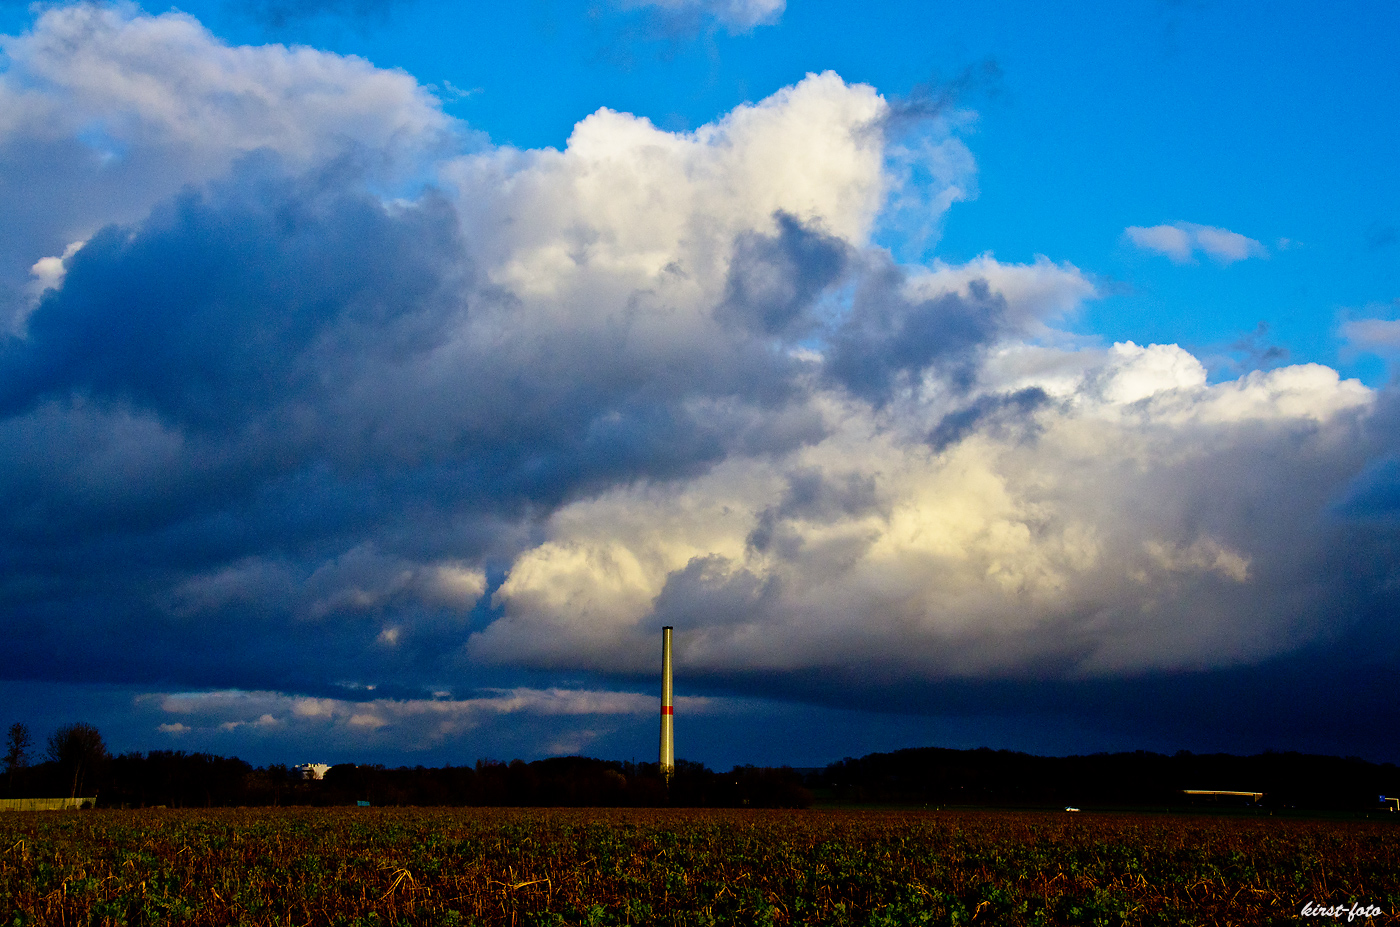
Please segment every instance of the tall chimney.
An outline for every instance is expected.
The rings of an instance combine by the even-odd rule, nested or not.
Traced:
[[[673,703],[672,680],[672,649],[671,644],[672,626],[664,626],[663,630],[662,669],[662,684],[660,730],[659,768],[662,777],[668,784],[674,772]]]

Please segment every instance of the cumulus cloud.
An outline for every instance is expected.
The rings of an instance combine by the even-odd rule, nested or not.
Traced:
[[[875,424],[858,404],[831,405],[826,439],[776,460],[732,460],[683,486],[625,488],[556,512],[545,544],[523,556],[498,594],[507,616],[471,638],[481,658],[642,669],[646,628],[675,623],[680,657],[693,670],[763,673],[822,667],[928,678],[1043,673],[1093,674],[1216,666],[1259,660],[1326,631],[1334,616],[1329,593],[1314,594],[1313,572],[1299,567],[1325,561],[1334,536],[1323,527],[1329,496],[1362,462],[1350,439],[1373,399],[1367,389],[1324,368],[1286,368],[1211,387],[1198,363],[1178,347],[1124,344],[1086,368],[1072,391],[1048,380],[1034,401],[1009,402],[1004,417],[981,415],[940,448],[928,446],[922,428],[939,423],[936,401],[908,410],[905,421]],[[1287,502],[1267,503],[1260,481],[1295,488]]]
[[[1199,251],[1218,263],[1226,265],[1253,257],[1268,257],[1268,250],[1260,242],[1226,229],[1185,222],[1177,222],[1172,224],[1149,227],[1129,226],[1124,233],[1128,240],[1138,248],[1165,255],[1176,263],[1191,263]]]
[[[133,4],[78,4],[46,9],[28,33],[3,39],[7,60],[3,91],[8,104],[5,135],[60,138],[81,134],[102,158],[124,158],[128,148],[155,148],[179,153],[207,175],[216,173],[240,153],[268,147],[303,165],[339,153],[346,141],[357,141],[380,156],[396,152],[399,145],[418,147],[450,125],[430,94],[403,72],[380,69],[362,59],[317,51],[303,46],[228,47],[187,14],[144,15]]]
[[[1094,344],[1060,328],[1097,289],[1082,269],[1053,260],[908,263],[877,244],[884,219],[917,198],[933,221],[966,191],[967,164],[911,180],[890,130],[892,107],[874,88],[819,73],[689,132],[666,132],[643,117],[602,109],[580,120],[562,150],[473,147],[410,76],[325,52],[225,46],[186,15],[146,16],[130,8],[77,6],[44,11],[28,34],[6,40],[0,157],[56,182],[27,213],[22,182],[0,172],[0,202],[16,205],[0,253],[12,265],[21,320],[0,342],[0,609],[6,667],[40,679],[83,678],[205,692],[154,700],[168,732],[312,730],[434,744],[503,713],[603,717],[655,709],[636,693],[540,688],[461,699],[424,696],[491,667],[627,678],[654,670],[656,627],[675,624],[680,665],[734,691],[967,680],[1083,679],[1249,665],[1333,638],[1380,609],[1394,580],[1384,528],[1337,507],[1367,473],[1396,449],[1384,397],[1317,364],[1286,366],[1212,384],[1199,360],[1178,345]],[[1141,232],[1163,253],[1236,259],[1256,252],[1242,235],[1182,223]],[[379,688],[371,701],[327,697],[344,679]],[[955,122],[929,130],[952,143]]]
[[[153,205],[191,183],[201,183],[225,174],[236,160],[256,151],[271,153],[302,170],[339,161],[343,170],[369,171],[391,186],[416,175],[428,154],[438,150],[458,128],[443,114],[436,99],[406,73],[375,68],[365,60],[305,48],[228,46],[186,14],[144,15],[132,4],[78,4],[46,8],[26,33],[0,38],[5,65],[0,73],[0,207],[8,217],[0,236],[0,310],[15,328],[15,315],[28,311],[31,267],[45,285],[58,270],[49,259],[109,223],[139,221]]]

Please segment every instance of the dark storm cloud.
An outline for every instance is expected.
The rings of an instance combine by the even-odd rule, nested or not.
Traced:
[[[1395,527],[1400,527],[1400,392],[1393,387],[1382,392],[1376,412],[1368,423],[1367,436],[1373,448],[1369,463],[1335,498],[1334,513],[1344,523],[1358,523],[1379,538],[1393,537]]]
[[[1048,261],[906,267],[868,241],[891,202],[934,223],[973,173],[935,95],[891,108],[873,89],[819,74],[691,133],[666,133],[638,117],[603,109],[579,123],[562,151],[444,150],[457,129],[409,75],[309,49],[229,49],[188,18],[83,6],[46,11],[33,37],[6,46],[17,66],[55,81],[3,155],[37,178],[52,138],[55,172],[38,197],[7,177],[0,191],[26,229],[0,242],[18,322],[0,348],[0,633],[10,676],[204,689],[207,717],[173,695],[179,731],[323,717],[343,743],[357,743],[356,714],[385,740],[431,730],[439,684],[487,685],[487,672],[634,682],[654,667],[654,625],[674,621],[682,670],[726,693],[766,693],[816,704],[900,698],[1000,711],[1044,692],[1057,710],[1091,716],[1093,699],[1129,692],[1132,679],[1193,678],[1333,646],[1386,648],[1396,561],[1390,496],[1397,427],[1384,398],[1315,364],[1261,371],[1212,385],[1198,359],[1174,345],[1094,347],[1046,327],[1095,291],[1080,270]],[[700,4],[706,15],[773,14],[781,4]],[[214,688],[265,690],[239,715]],[[453,709],[463,730],[507,699]],[[140,195],[103,187],[102,159]],[[900,152],[882,146],[907,126]]]
[[[929,442],[934,451],[940,451],[960,441],[968,435],[980,430],[996,429],[1003,432],[1011,428],[1022,434],[1034,431],[1030,415],[1051,400],[1043,389],[1033,387],[1004,395],[992,394],[981,396],[965,407],[943,417],[929,435]]]
[[[438,490],[435,472],[469,478],[462,492],[483,502],[494,495],[535,495],[555,487],[644,473],[663,476],[720,455],[731,423],[698,421],[680,402],[690,396],[749,394],[782,402],[783,365],[741,339],[679,369],[635,368],[608,332],[589,342],[546,331],[525,331],[487,351],[455,334],[478,313],[513,314],[512,296],[488,288],[475,292],[458,243],[454,208],[430,194],[414,206],[389,208],[332,173],[288,177],[255,158],[210,193],[189,192],[161,205],[139,227],[106,227],[72,258],[63,288],[47,296],[29,318],[27,338],[7,337],[0,360],[0,407],[9,417],[37,413],[41,403],[75,401],[152,418],[132,429],[175,430],[180,442],[214,442],[232,467],[332,464],[343,477],[373,468],[377,477],[412,469],[425,490]],[[806,267],[794,267],[795,283],[770,277],[776,286],[801,287]]]
[[[997,746],[1006,728],[1027,724],[1043,728],[1042,739],[1021,733],[1012,747],[1053,754],[1083,753],[1093,749],[1249,753],[1292,750],[1393,762],[1400,758],[1400,712],[1388,694],[1400,681],[1391,653],[1368,657],[1351,647],[1314,647],[1254,666],[1186,673],[1154,673],[1098,680],[966,680],[931,683],[909,680],[890,686],[881,672],[847,672],[835,667],[746,681],[747,691],[776,701],[812,704],[814,713],[839,709],[869,713],[872,724],[902,714],[909,725],[928,718],[929,744],[940,740],[951,726],[946,719],[960,719],[970,746]],[[732,691],[734,679],[684,678],[686,692]],[[1105,747],[1085,747],[1096,740]]]
[[[1006,304],[1004,296],[992,291],[985,280],[973,280],[964,292],[947,292],[926,299],[912,298],[907,294],[905,271],[893,265],[874,268],[858,282],[850,313],[832,336],[828,364],[829,375],[856,395],[878,405],[887,401],[894,390],[914,384],[918,375],[932,366],[938,375],[957,388],[966,389],[974,378],[982,351],[1006,330]]]
[[[1347,517],[1365,521],[1372,520],[1395,522],[1400,519],[1400,459],[1390,457],[1376,463],[1354,482],[1347,494],[1339,501],[1338,511]]]
[[[7,339],[0,360],[0,415],[26,411],[43,399],[76,395],[148,409],[164,421],[196,430],[226,430],[296,400],[319,405],[354,372],[340,365],[349,357],[378,366],[431,348],[441,326],[443,277],[453,271],[453,218],[449,208],[432,199],[391,218],[379,203],[313,177],[294,183],[249,164],[239,171],[216,200],[191,192],[161,206],[136,230],[113,226],[101,231],[73,258],[63,289],[47,297],[28,319],[28,337]]]
[[[841,278],[849,261],[848,246],[841,240],[806,227],[796,218],[780,212],[775,218],[779,230],[774,236],[748,231],[739,237],[729,269],[725,302],[721,308],[722,317],[739,323],[760,334],[802,336],[815,320],[802,320],[821,293]]]
[[[455,149],[460,127],[442,113],[440,103],[406,74],[378,70],[363,60],[287,46],[231,48],[186,14],[144,15],[133,5],[77,4],[44,6],[27,32],[3,37],[4,59],[0,72],[0,107],[8,117],[0,136],[0,208],[7,220],[0,232],[0,330],[19,333],[37,295],[31,269],[40,258],[52,262],[106,225],[141,223],[154,205],[185,188],[225,176],[235,162],[253,152],[275,152],[298,171],[317,170],[337,160],[358,160],[384,189],[394,189],[422,167],[426,153]]]
[[[142,223],[103,227],[67,263],[63,286],[48,293],[28,318],[26,336],[8,336],[0,350],[0,479],[3,618],[10,656],[26,677],[311,688],[335,679],[368,677],[409,687],[448,675],[466,627],[460,605],[432,604],[394,578],[444,558],[510,557],[524,539],[521,528],[569,499],[639,478],[668,479],[696,473],[738,448],[758,454],[819,438],[820,425],[799,410],[786,416],[795,365],[743,331],[665,367],[630,353],[615,331],[569,334],[517,325],[506,340],[485,345],[462,335],[479,319],[509,319],[523,310],[511,292],[478,284],[459,238],[456,208],[431,192],[414,204],[388,206],[363,191],[353,164],[341,162],[311,173],[290,172],[271,154],[243,160],[229,179],[161,202]],[[746,295],[756,274],[804,307],[841,266],[837,245],[787,220],[773,238],[748,237],[737,249],[751,262]],[[370,551],[351,564],[345,552]]]
[[[27,338],[9,337],[0,356],[0,392],[10,467],[0,492],[12,500],[5,523],[15,543],[52,545],[54,557],[66,557],[65,543],[91,549],[115,572],[157,562],[169,570],[248,553],[275,536],[293,546],[315,537],[353,531],[394,509],[382,486],[404,483],[425,448],[374,439],[387,428],[382,409],[343,402],[367,378],[402,384],[412,361],[436,345],[442,323],[458,306],[441,295],[444,282],[466,273],[450,253],[455,231],[450,209],[432,198],[392,215],[376,201],[324,181],[324,177],[289,179],[257,161],[245,165],[227,187],[208,194],[187,193],[160,207],[141,226],[104,228],[75,256],[63,290],[49,295],[30,317]]]
[[[776,603],[779,593],[776,581],[763,579],[745,570],[734,571],[727,559],[713,556],[694,559],[682,570],[671,575],[655,604],[655,614],[669,624],[692,627],[711,626],[735,626],[761,621]]]
[[[1392,597],[1400,555],[1391,498],[1367,498],[1369,513],[1325,511],[1330,481],[1316,471],[1310,481],[1290,475],[1288,486],[1310,485],[1311,497],[1291,500],[1306,514],[1282,512],[1260,491],[1231,503],[1263,521],[1256,530],[1277,548],[1256,555],[1257,582],[1251,590],[1217,584],[1210,595],[1227,597],[1235,619],[1276,611],[1284,602],[1310,610],[1318,630],[1284,653],[1242,665],[1200,669],[1152,670],[1085,677],[1073,672],[1074,660],[1056,663],[1053,647],[1074,648],[1076,631],[1069,615],[1037,646],[1037,667],[1027,675],[930,680],[916,668],[902,668],[885,653],[867,658],[850,651],[820,665],[773,670],[689,668],[684,675],[688,692],[737,691],[767,698],[876,713],[968,718],[992,740],[1002,725],[1037,716],[1066,739],[1042,749],[1065,753],[1082,750],[1083,736],[1102,736],[1126,749],[1225,751],[1304,750],[1393,761],[1400,757],[1400,713],[1387,693],[1399,681],[1400,633]],[[777,594],[753,595],[763,582],[714,563],[691,563],[685,581],[667,585],[668,615],[713,627],[704,610],[706,603],[748,603],[750,618],[768,608],[782,614]],[[1241,521],[1239,512],[1209,510],[1217,486],[1233,484],[1233,476],[1194,470],[1176,486],[1192,519],[1217,531]],[[1368,487],[1393,481],[1396,467],[1385,463],[1359,482]],[[1289,546],[1304,534],[1316,538],[1304,556]],[[1326,594],[1309,602],[1308,591],[1326,576]],[[1020,646],[1027,631],[1020,631],[1005,645]],[[1111,604],[1104,601],[1099,620],[1110,620]],[[1206,616],[1197,613],[1181,620],[1199,622]]]
[[[8,320],[20,310],[26,300],[25,288],[30,282],[29,268],[38,257],[61,254],[75,230],[88,224],[94,203],[101,203],[102,211],[136,219],[154,191],[167,185],[151,175],[153,166],[142,157],[118,159],[107,165],[97,147],[72,138],[49,139],[19,136],[0,140],[0,200],[8,220],[0,226],[0,319]],[[84,196],[71,196],[77,178],[83,178]]]
[[[762,553],[773,547],[780,555],[790,557],[796,553],[795,548],[801,545],[801,535],[784,531],[783,522],[796,518],[818,523],[830,523],[876,510],[878,499],[873,478],[859,474],[847,474],[842,477],[829,476],[814,468],[800,468],[786,475],[787,489],[778,504],[769,507],[759,514],[756,526],[747,538],[747,547]]]

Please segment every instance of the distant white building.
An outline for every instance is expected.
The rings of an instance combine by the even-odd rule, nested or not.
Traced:
[[[328,764],[314,763],[308,763],[292,767],[300,776],[303,780],[321,780],[330,768]]]

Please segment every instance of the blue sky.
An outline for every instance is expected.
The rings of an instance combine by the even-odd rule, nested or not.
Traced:
[[[1394,721],[1398,412],[1392,366],[1400,349],[1400,80],[1395,6],[1162,2],[1080,5],[653,0],[466,4],[419,0],[221,0],[180,6],[0,6],[0,471],[0,690],[13,715],[41,731],[76,719],[97,722],[116,749],[199,749],[268,761],[455,762],[572,752],[644,758],[654,750],[657,629],[677,626],[678,753],[708,763],[821,763],[872,750],[931,744],[1067,753],[1109,749],[1310,750],[1400,760]]]

